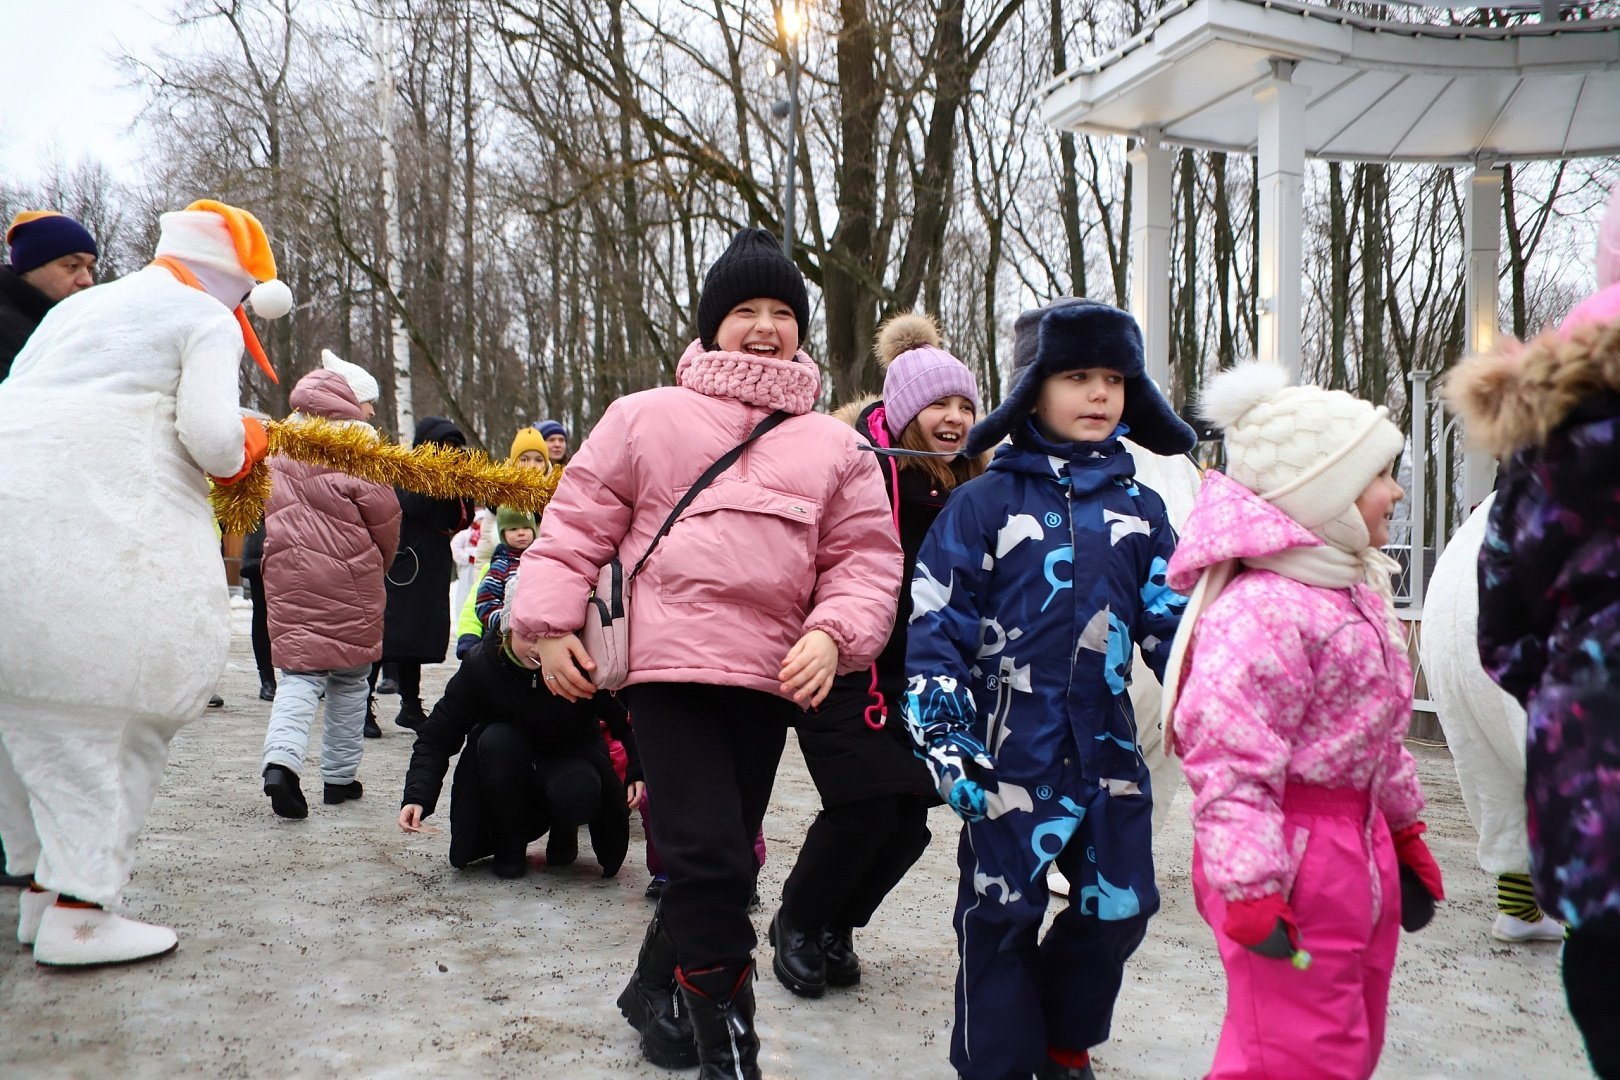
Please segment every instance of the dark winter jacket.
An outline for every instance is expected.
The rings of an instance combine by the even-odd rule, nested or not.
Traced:
[[[581,758],[596,766],[606,794],[622,790],[601,735],[600,720],[625,747],[629,760],[626,783],[642,779],[641,767],[626,712],[611,694],[599,692],[590,700],[572,703],[549,692],[538,672],[521,667],[507,655],[499,637],[490,634],[465,658],[417,736],[407,773],[402,804],[422,805],[424,819],[435,811],[450,757],[460,754],[452,788],[450,863],[458,868],[491,853],[493,838],[484,821],[476,748],[477,736],[488,723],[503,722],[515,725],[524,733],[536,755]],[[608,876],[617,871],[628,849],[627,808],[622,798],[604,797],[602,814],[589,825],[594,853]]]
[[[1533,879],[1540,906],[1574,926],[1605,916],[1620,917],[1620,322],[1619,318],[1563,335],[1547,334],[1525,346],[1523,353],[1476,357],[1459,366],[1448,381],[1448,392],[1474,436],[1505,459],[1480,556],[1479,649],[1484,668],[1528,713],[1526,789]]]
[[[885,489],[894,512],[903,555],[903,582],[910,583],[923,540],[951,495],[922,470],[899,468],[897,457],[877,453]],[[890,695],[889,703],[898,721],[898,688],[905,684],[906,629],[912,613],[912,602],[909,588],[901,588],[895,623],[887,643],[876,661],[880,686]],[[858,435],[876,445],[887,445],[886,432],[881,431],[883,402],[879,399],[864,405],[854,423]],[[870,682],[869,672],[857,672],[840,678],[846,686],[864,689]]]
[[[262,520],[258,527],[244,537],[239,566],[239,575],[250,578],[256,578],[260,576],[262,565],[264,537],[264,525]]]
[[[6,266],[0,264],[0,382],[8,376],[13,361],[54,303],[45,295]]]
[[[1000,780],[1060,787],[1071,780],[1138,782],[1146,779],[1128,687],[1135,643],[1156,675],[1161,676],[1186,599],[1169,588],[1165,576],[1176,538],[1160,495],[1135,483],[1133,458],[1117,439],[1081,444],[1052,444],[1028,420],[996,454],[988,472],[958,488],[921,547],[911,585],[913,612],[908,634],[906,719],[920,748],[947,735],[970,736],[988,748]],[[943,791],[961,774],[936,754],[928,758]]]
[[[449,587],[455,573],[449,538],[472,521],[473,503],[464,499],[436,499],[401,489],[396,491],[402,514],[399,549],[386,577],[387,603],[384,626],[383,661],[437,663],[444,661],[450,637]],[[413,445],[432,443],[465,448],[466,439],[451,421],[438,417],[424,417],[417,425]]]
[[[909,589],[900,590],[897,615],[888,640],[873,667],[838,676],[825,702],[805,714],[797,725],[799,744],[824,805],[831,806],[893,794],[916,794],[931,803],[938,801],[931,779],[913,751],[910,734],[901,715],[901,699],[905,684],[906,629],[912,608]],[[909,582],[922,541],[950,495],[921,470],[899,468],[895,456],[876,455],[902,547],[905,582]],[[890,443],[884,424],[881,398],[843,408],[834,414],[850,423],[870,446],[887,447]],[[873,731],[873,724],[883,724],[882,731]]]

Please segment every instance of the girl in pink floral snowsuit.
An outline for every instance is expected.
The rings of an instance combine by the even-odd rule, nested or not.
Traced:
[[[1169,585],[1192,596],[1170,659],[1165,702],[1166,746],[1179,750],[1194,797],[1194,886],[1200,912],[1215,932],[1228,982],[1227,1010],[1211,1077],[1370,1077],[1381,1051],[1399,925],[1419,929],[1443,895],[1439,871],[1421,838],[1423,798],[1405,745],[1413,679],[1389,602],[1391,560],[1380,552],[1393,506],[1404,495],[1390,473],[1404,440],[1386,412],[1343,393],[1288,386],[1281,368],[1251,363],[1212,379],[1199,409],[1225,430],[1228,472],[1209,474],[1170,564]]]

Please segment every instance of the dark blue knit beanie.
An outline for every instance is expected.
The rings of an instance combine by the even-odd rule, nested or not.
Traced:
[[[55,212],[25,212],[17,214],[5,237],[10,247],[10,269],[17,274],[25,274],[65,255],[85,253],[95,256],[99,254],[95,239],[77,220]]]
[[[1102,367],[1117,371],[1125,377],[1125,400],[1122,421],[1129,427],[1131,439],[1153,453],[1166,456],[1187,453],[1197,442],[1196,432],[1177,416],[1145,370],[1141,330],[1133,317],[1120,309],[1088,299],[1063,297],[1043,307],[1025,311],[1014,322],[1013,386],[1001,406],[970,430],[964,450],[970,455],[982,453],[1010,434],[1036,406],[1042,382],[1050,375],[1081,368]]]

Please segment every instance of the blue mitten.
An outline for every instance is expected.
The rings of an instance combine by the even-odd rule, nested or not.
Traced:
[[[976,781],[964,778],[956,781],[946,800],[955,813],[965,822],[975,823],[983,820],[986,814],[986,797],[983,787]]]
[[[996,767],[985,746],[973,735],[958,730],[937,736],[928,745],[925,759],[934,775],[939,794],[965,822],[982,821],[986,814],[986,795],[983,783]]]
[[[918,753],[928,766],[940,795],[964,821],[982,821],[986,814],[986,796],[983,783],[996,766],[984,744],[973,732],[977,717],[971,694],[953,678],[938,676],[931,679],[915,677],[903,703],[905,716]]]

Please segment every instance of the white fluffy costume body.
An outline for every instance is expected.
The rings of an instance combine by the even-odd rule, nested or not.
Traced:
[[[249,461],[237,385],[245,323],[231,313],[256,278],[275,276],[261,228],[246,214],[263,256],[231,269],[220,254],[243,246],[220,213],[192,209],[166,216],[159,254],[182,262],[197,286],[178,280],[185,273],[156,265],[61,302],[34,333],[0,391],[0,457],[7,465],[0,491],[0,801],[0,827],[11,873],[31,875],[40,886],[101,906],[116,903],[131,870],[135,842],[161,780],[171,737],[202,710],[225,665],[229,643],[228,597],[208,493],[208,476],[233,479]],[[93,573],[63,573],[57,553],[38,547],[35,524],[58,517],[65,505],[99,524]]]
[[[1477,644],[1479,607],[1478,558],[1494,493],[1474,511],[1449,542],[1435,565],[1425,597],[1420,651],[1423,671],[1455,764],[1467,812],[1479,835],[1478,858],[1481,868],[1493,874],[1528,874],[1530,867],[1525,796],[1527,718],[1523,708],[1489,678],[1480,661]]]

